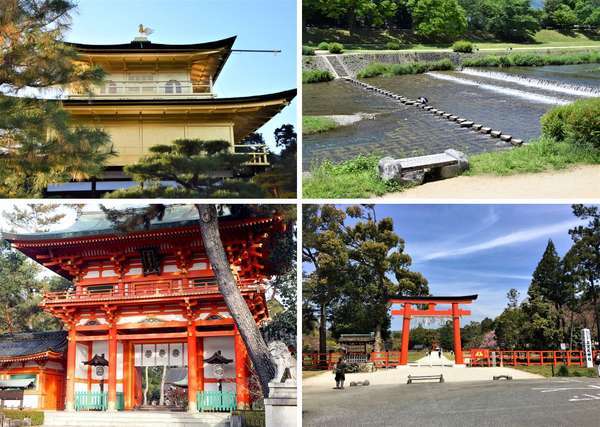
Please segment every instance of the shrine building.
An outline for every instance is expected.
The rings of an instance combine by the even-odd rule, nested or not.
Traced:
[[[164,366],[169,391],[186,397],[188,408],[181,408],[171,396],[168,409],[195,411],[228,411],[238,408],[248,408],[251,402],[250,363],[244,343],[220,293],[202,242],[196,209],[189,205],[169,206],[162,220],[154,220],[148,229],[129,232],[118,232],[102,212],[84,212],[74,224],[64,230],[36,233],[2,235],[14,248],[73,283],[65,291],[45,293],[41,305],[43,310],[62,321],[65,331],[6,335],[0,336],[0,387],[25,386],[24,406],[41,409],[92,410],[131,410],[144,408],[144,369]],[[263,282],[273,274],[268,258],[274,240],[286,226],[279,216],[250,217],[228,214],[219,219],[220,235],[241,292],[258,324],[269,318]],[[6,401],[7,406],[18,406],[19,402]]]
[[[101,128],[108,132],[116,156],[111,158],[104,175],[84,182],[56,183],[47,187],[48,196],[98,197],[107,192],[135,185],[123,172],[123,167],[137,162],[154,145],[167,144],[177,139],[225,140],[231,144],[231,151],[248,155],[247,165],[250,174],[265,168],[269,163],[265,145],[240,145],[241,141],[268,121],[290,103],[296,95],[296,89],[252,96],[224,98],[216,96],[214,86],[233,49],[236,37],[195,44],[161,44],[151,42],[143,33],[129,43],[104,45],[69,43],[79,54],[77,67],[100,66],[106,73],[103,83],[92,87],[90,93],[75,85],[65,88],[62,103],[63,108],[71,114],[74,124]],[[230,177],[231,170],[214,172]]]

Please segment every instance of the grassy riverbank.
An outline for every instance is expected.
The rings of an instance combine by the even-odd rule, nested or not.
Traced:
[[[345,52],[391,51],[397,49],[388,49],[388,43],[393,43],[402,46],[402,50],[429,51],[436,51],[451,50],[451,43],[443,44],[444,43],[432,44],[422,43],[412,32],[401,30],[396,31],[380,30],[362,30],[351,34],[348,30],[333,28],[320,28],[310,27],[303,32],[303,44],[315,47],[322,42],[338,42],[344,45]],[[531,49],[567,48],[595,46],[600,47],[600,35],[596,32],[575,32],[565,33],[554,30],[545,29],[537,32],[528,43],[514,43],[498,41],[472,34],[460,38],[472,43],[480,50]]]
[[[438,61],[424,62],[416,62],[397,64],[371,63],[356,74],[358,78],[369,78],[379,76],[408,75],[409,74],[419,74],[432,71],[454,70],[454,65],[450,59],[443,59]]]
[[[593,51],[591,52],[564,54],[547,54],[525,53],[514,53],[506,55],[493,55],[481,56],[470,58],[465,58],[461,61],[461,65],[468,67],[499,67],[522,66],[568,65],[592,63],[600,63],[600,51]]]
[[[329,71],[325,70],[310,70],[306,71],[302,71],[302,83],[306,84],[324,82],[330,81],[334,79],[333,75]]]
[[[328,131],[340,126],[334,119],[324,116],[303,116],[302,121],[303,126],[302,129],[302,134],[307,135]]]

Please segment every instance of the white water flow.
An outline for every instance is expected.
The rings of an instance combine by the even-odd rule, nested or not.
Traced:
[[[494,72],[482,71],[469,68],[466,68],[459,72],[464,74],[477,77],[481,77],[508,82],[523,86],[537,88],[549,91],[584,97],[600,97],[600,89],[583,85],[579,86],[570,84],[547,80],[533,78],[517,75],[513,75],[500,72]]]
[[[516,97],[528,100],[528,101],[554,105],[565,105],[570,103],[570,101],[563,99],[520,90],[493,85],[481,83],[444,74],[433,72],[428,72],[427,75],[439,79],[465,85],[478,87],[482,89],[494,92]]]

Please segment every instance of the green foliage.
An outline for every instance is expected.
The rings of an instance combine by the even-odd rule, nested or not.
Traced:
[[[0,197],[41,197],[43,191],[49,183],[88,178],[101,172],[104,164],[112,154],[108,135],[100,129],[87,129],[71,126],[69,115],[63,110],[57,101],[13,96],[23,87],[43,88],[72,85],[86,91],[92,83],[100,82],[104,74],[101,69],[75,65],[76,51],[61,42],[64,31],[68,28],[70,14],[75,6],[71,1],[40,0],[11,2],[11,7],[3,7],[0,16],[0,31],[3,48],[0,52],[0,85],[5,89],[0,96],[0,148],[2,155],[0,161]]]
[[[596,150],[587,147],[575,146],[567,142],[558,142],[551,138],[543,137],[538,140],[512,150],[479,154],[471,157],[468,174],[473,175],[509,175],[523,173],[531,173],[562,169],[578,164],[600,164],[600,153]]]
[[[328,117],[322,116],[303,116],[302,120],[303,126],[303,134],[306,135],[323,132],[336,128],[338,125],[336,121]]]
[[[397,41],[390,41],[386,43],[386,49],[389,50],[399,50],[403,48],[403,46]]]
[[[569,371],[567,366],[565,365],[560,365],[560,368],[559,368],[557,373],[556,376],[565,377],[569,377]]]
[[[0,412],[8,418],[16,420],[22,420],[28,417],[31,421],[31,425],[36,426],[40,426],[44,424],[44,411],[28,410],[4,409],[3,408]]]
[[[408,6],[411,12],[415,33],[426,40],[437,41],[450,41],[463,34],[467,28],[467,21],[465,12],[459,4],[457,0],[408,0]]]
[[[450,70],[454,69],[454,65],[450,59],[446,58],[441,60],[429,62],[414,62],[398,64],[371,63],[356,74],[360,78],[367,78],[379,76],[389,76],[398,75],[419,74],[434,71]]]
[[[591,51],[585,53],[563,54],[556,55],[528,53],[518,53],[506,55],[491,55],[468,58],[463,59],[461,64],[466,67],[497,67],[520,66],[564,65],[590,63],[600,63],[600,52]]]
[[[329,46],[329,52],[333,54],[339,54],[343,53],[344,49],[343,45],[339,43],[330,43]]]
[[[485,21],[484,30],[503,40],[514,41],[527,41],[531,39],[534,33],[540,29],[539,21],[535,11],[532,8],[529,0],[485,0],[483,4]]]
[[[321,50],[329,50],[329,43],[323,41],[318,44],[318,49]]]
[[[276,147],[281,149],[279,154],[271,153],[270,160],[271,165],[264,171],[255,175],[252,181],[263,189],[265,193],[277,198],[295,198],[297,193],[297,135],[293,125],[289,124],[285,124],[280,127],[275,129],[274,134],[276,143]]]
[[[140,184],[125,190],[121,190],[108,194],[109,198],[138,197],[246,197],[260,197],[264,194],[261,188],[249,181],[235,177],[243,174],[245,169],[244,163],[249,159],[246,154],[230,153],[231,144],[224,140],[214,140],[206,141],[195,139],[179,139],[168,145],[157,145],[150,148],[148,154],[135,164],[126,166],[124,171]],[[176,187],[166,187],[160,184],[165,181],[171,181],[175,183]],[[228,170],[233,177],[227,177]]]
[[[308,56],[312,56],[315,55],[315,48],[308,46],[302,46],[302,55]]]
[[[354,159],[335,164],[325,161],[311,171],[311,177],[303,179],[303,191],[304,197],[311,198],[364,198],[402,190],[403,187],[396,183],[384,183],[377,174],[377,165],[380,155],[364,156],[360,155]]]
[[[600,151],[600,98],[593,98],[589,99],[583,99],[567,105],[554,108],[544,115],[541,120],[543,135],[561,142],[568,142],[584,149],[589,147],[592,150]]]
[[[471,53],[473,50],[473,46],[471,42],[462,40],[460,40],[455,42],[452,46],[452,50],[455,52],[466,53]]]
[[[314,83],[325,82],[333,80],[333,75],[327,70],[311,70],[307,71],[302,71],[302,83]]]

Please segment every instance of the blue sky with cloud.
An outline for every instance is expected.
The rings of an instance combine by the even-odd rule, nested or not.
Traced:
[[[413,259],[412,269],[423,273],[429,282],[430,292],[434,295],[463,295],[478,294],[480,298],[471,306],[472,316],[465,318],[466,322],[499,315],[506,306],[506,293],[511,288],[517,288],[521,294],[521,300],[525,297],[534,270],[546,247],[548,239],[552,239],[561,257],[570,247],[572,242],[567,230],[581,222],[575,218],[569,205],[429,205],[376,205],[377,218],[392,217],[396,233],[405,240],[406,251]],[[401,330],[400,319],[394,319],[392,330]]]
[[[155,43],[176,44],[195,43],[215,40],[238,35],[234,49],[281,49],[283,53],[232,53],[216,83],[215,90],[220,97],[247,96],[281,91],[296,88],[296,0],[290,0],[201,0],[75,0],[79,7],[73,17],[72,28],[66,37],[66,41],[95,44],[108,44],[127,43],[137,36],[138,25],[143,24],[155,30],[149,39]],[[296,124],[297,98],[292,103],[259,130],[270,144],[274,143],[273,130],[286,123]]]

